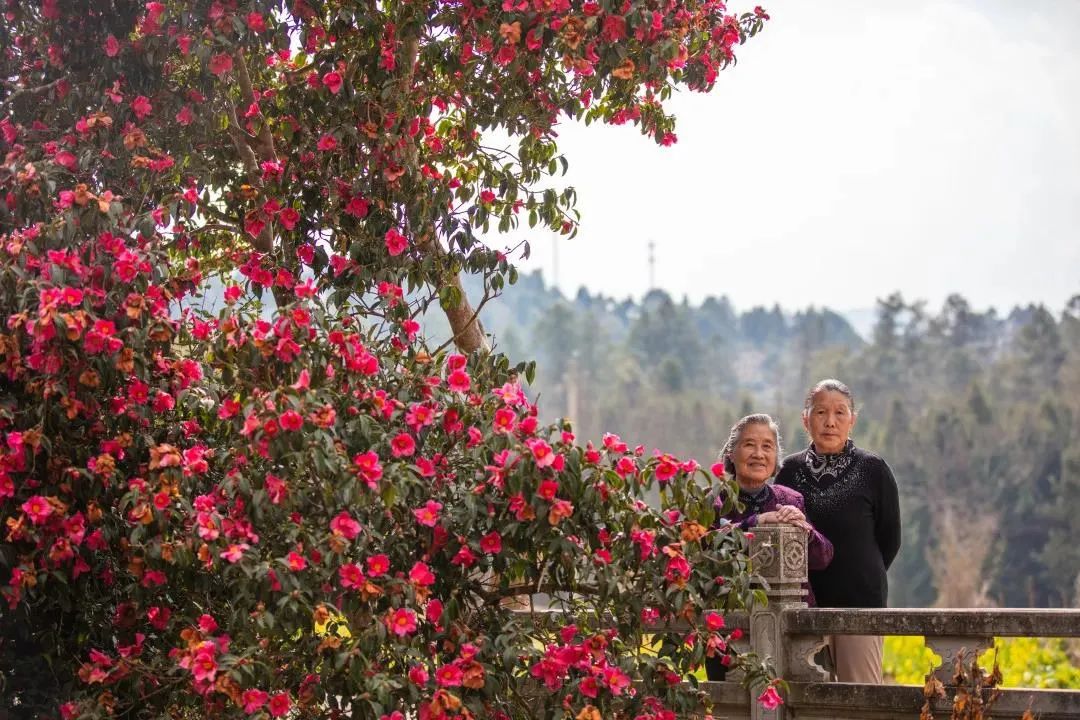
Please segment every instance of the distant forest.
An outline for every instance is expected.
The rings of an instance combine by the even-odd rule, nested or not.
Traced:
[[[793,314],[761,307],[737,313],[727,298],[709,298],[697,306],[654,289],[640,302],[618,301],[581,290],[572,299],[545,285],[541,273],[526,274],[485,307],[480,317],[499,348],[516,360],[537,359],[537,376],[530,389],[546,418],[570,417],[579,438],[596,440],[606,431],[619,433],[625,440],[710,464],[734,419],[750,412],[768,412],[780,421],[787,450],[799,450],[807,441],[799,420],[805,389],[820,377],[839,377],[856,392],[860,413],[854,441],[888,459],[899,481],[904,519],[904,547],[890,574],[892,606],[1073,606],[1080,603],[1080,295],[1063,308],[1017,307],[1005,314],[975,311],[963,297],[951,295],[939,309],[895,295],[879,300],[872,337],[865,341],[841,314],[813,307]],[[429,313],[428,336],[446,335],[438,313]]]

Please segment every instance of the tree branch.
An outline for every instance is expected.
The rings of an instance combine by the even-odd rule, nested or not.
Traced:
[[[245,55],[241,49],[237,49],[234,56],[237,72],[237,76],[240,86],[242,100],[249,106],[257,102],[246,63]],[[278,158],[272,134],[269,127],[269,123],[264,118],[261,124],[258,135],[258,141],[255,146],[261,160],[265,162],[270,161],[277,162]]]

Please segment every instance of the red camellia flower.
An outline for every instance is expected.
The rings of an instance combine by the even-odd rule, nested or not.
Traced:
[[[501,552],[502,548],[501,535],[496,531],[491,531],[480,540],[480,548],[483,553],[495,555]]]
[[[231,71],[233,67],[233,60],[232,56],[226,53],[220,53],[212,56],[208,65],[210,72],[219,77]]]
[[[270,699],[268,709],[271,716],[276,718],[283,716],[289,712],[292,706],[292,702],[289,693],[285,692],[281,692],[276,694]]]
[[[120,49],[120,43],[114,35],[110,34],[106,39],[104,50],[106,55],[111,58],[118,56]]]
[[[394,228],[390,228],[386,233],[385,238],[385,243],[388,253],[392,256],[397,256],[402,254],[408,247],[408,239]]]
[[[465,370],[458,369],[451,372],[447,377],[447,383],[450,389],[456,392],[460,392],[464,393],[469,391],[471,387],[471,379]]]
[[[254,689],[250,689],[243,692],[242,699],[244,712],[249,714],[253,713],[266,705],[269,699],[269,694],[265,691]]]
[[[378,577],[388,573],[390,566],[390,562],[388,557],[384,554],[367,557],[366,563],[367,573],[369,577]]]
[[[336,149],[338,144],[336,139],[331,134],[324,134],[319,138],[317,145],[317,149],[323,152],[328,152]]]
[[[391,440],[391,451],[394,457],[399,458],[412,456],[415,452],[416,447],[414,439],[408,433],[400,433]]]
[[[454,664],[448,664],[440,667],[435,674],[435,681],[441,687],[456,687],[461,685],[463,677],[463,673],[461,669]]]
[[[427,587],[433,585],[436,578],[426,563],[417,561],[410,571],[409,576],[410,581],[415,584],[423,587]]]
[[[282,428],[287,431],[298,431],[302,429],[303,423],[303,417],[297,412],[293,410],[288,410],[279,417],[279,422]]]
[[[343,80],[341,74],[336,71],[331,71],[324,74],[322,78],[323,85],[333,94],[337,94],[340,90],[343,84]]]

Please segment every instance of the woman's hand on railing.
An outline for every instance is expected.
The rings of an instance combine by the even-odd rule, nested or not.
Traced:
[[[812,529],[804,514],[798,507],[791,505],[780,505],[776,510],[760,513],[757,518],[757,524],[788,524],[799,527],[808,532]]]

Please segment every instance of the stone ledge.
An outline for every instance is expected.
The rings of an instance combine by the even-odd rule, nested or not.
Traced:
[[[915,609],[899,608],[877,609],[849,609],[816,608],[812,609],[788,609],[783,611],[784,627],[787,634],[827,635],[834,634],[1012,637],[1080,637],[1080,610],[1040,609],[998,609],[990,610],[958,609]]]
[[[922,688],[918,686],[890,685],[867,685],[843,683],[790,683],[786,702],[799,718],[805,716],[879,718],[917,718],[924,701]],[[1080,716],[1080,692],[1064,690],[1007,689],[1002,691],[993,707],[994,717],[1019,719],[1026,709],[1032,709],[1041,720],[1077,720]],[[947,696],[933,705],[933,711],[947,717],[952,703],[950,688],[946,688]]]

